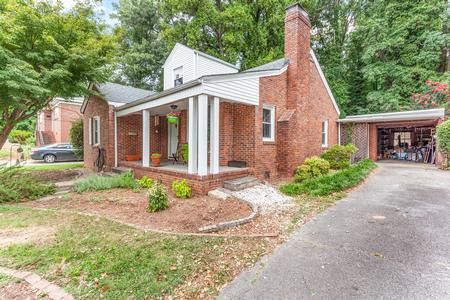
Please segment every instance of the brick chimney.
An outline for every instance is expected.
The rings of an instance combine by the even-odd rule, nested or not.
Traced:
[[[295,3],[286,8],[285,23],[285,58],[289,59],[290,63],[288,70],[288,90],[287,109],[298,109],[299,112],[306,111],[306,106],[309,101],[310,71],[310,61],[309,57],[310,47],[310,37],[311,25],[307,13],[299,3]]]

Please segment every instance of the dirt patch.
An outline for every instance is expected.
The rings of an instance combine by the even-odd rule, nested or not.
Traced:
[[[55,182],[68,181],[73,180],[77,178],[83,174],[83,171],[80,169],[67,169],[65,170],[55,170],[37,171],[39,170],[33,171],[28,171],[31,175],[37,179],[38,181],[47,183],[50,182],[54,183]]]
[[[24,228],[6,228],[0,229],[0,248],[8,247],[8,246],[16,244],[22,244],[39,241],[40,243],[45,242],[53,238],[56,232],[56,227],[38,226],[31,226]]]
[[[242,218],[251,214],[251,209],[246,203],[236,199],[220,200],[205,196],[200,196],[189,199],[178,199],[170,194],[169,209],[155,213],[151,213],[147,212],[147,199],[144,192],[137,193],[127,190],[115,189],[109,191],[85,193],[80,194],[74,193],[68,194],[62,197],[56,198],[50,200],[29,202],[24,204],[33,207],[67,209],[96,214],[124,222],[136,225],[143,228],[181,232],[198,232],[199,227]]]
[[[31,300],[51,300],[48,296],[41,293],[37,290],[33,289],[27,282],[23,281],[18,281],[14,280],[2,285],[0,283],[0,299],[15,300],[24,300],[22,299]]]

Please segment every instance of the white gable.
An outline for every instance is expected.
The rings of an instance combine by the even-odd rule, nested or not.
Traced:
[[[163,65],[164,71],[164,90],[172,88],[175,86],[175,81],[178,77],[177,83],[185,83],[206,75],[235,73],[238,72],[238,68],[230,64],[219,59],[177,43],[174,47]],[[181,73],[182,80],[180,80],[180,75]]]

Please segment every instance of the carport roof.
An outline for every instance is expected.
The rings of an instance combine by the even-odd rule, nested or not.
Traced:
[[[444,117],[445,113],[444,107],[437,109],[420,110],[410,111],[397,112],[385,113],[371,114],[348,116],[342,119],[337,120],[342,123],[367,123],[380,122],[403,121],[430,120],[435,120]]]

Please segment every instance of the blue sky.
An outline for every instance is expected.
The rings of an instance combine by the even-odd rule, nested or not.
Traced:
[[[99,15],[101,15],[104,19],[109,25],[113,25],[117,22],[115,19],[111,19],[109,16],[113,11],[113,3],[117,3],[119,1],[117,0],[103,0],[101,4],[99,4],[96,10],[98,11]],[[77,0],[62,0],[62,2],[65,8],[68,9],[72,8],[76,1]]]

